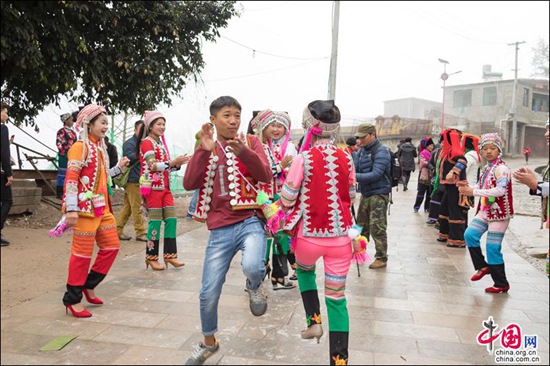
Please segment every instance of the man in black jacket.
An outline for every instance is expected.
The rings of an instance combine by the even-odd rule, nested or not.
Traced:
[[[9,131],[6,125],[8,117],[8,106],[5,102],[1,102],[1,115],[0,138],[1,175],[1,189],[0,200],[1,204],[0,209],[0,238],[1,246],[5,246],[9,245],[9,241],[8,241],[2,237],[1,232],[7,219],[9,211],[13,203],[11,186],[13,182],[13,175],[11,165],[10,152]]]
[[[409,137],[407,137],[404,144],[400,145],[398,154],[399,160],[403,170],[402,182],[403,182],[404,191],[408,190],[407,186],[410,179],[411,172],[414,172],[416,164],[414,159],[418,156],[416,147],[411,143],[412,139]]]

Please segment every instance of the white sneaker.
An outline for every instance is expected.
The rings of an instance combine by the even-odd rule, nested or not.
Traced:
[[[219,350],[219,345],[217,341],[214,345],[210,346],[206,346],[201,342],[193,348],[193,355],[186,361],[185,365],[201,365],[211,356]]]
[[[249,306],[251,311],[253,315],[258,316],[262,315],[266,312],[267,308],[267,294],[261,284],[256,290],[247,289],[249,296]]]

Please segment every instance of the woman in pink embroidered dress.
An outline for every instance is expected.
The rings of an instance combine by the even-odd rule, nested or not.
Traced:
[[[294,251],[297,263],[298,282],[306,314],[307,328],[300,333],[304,339],[320,338],[323,333],[315,271],[317,259],[323,258],[325,273],[325,299],[329,324],[329,358],[331,364],[347,364],[348,354],[349,320],[345,295],[345,284],[352,257],[352,248],[348,230],[352,227],[351,206],[355,196],[355,172],[352,157],[344,151],[333,144],[331,139],[335,137],[339,128],[340,112],[332,100],[318,100],[310,103],[304,112],[304,121],[307,131],[300,153],[295,157],[282,189],[280,203],[288,212],[282,228],[295,235]]]

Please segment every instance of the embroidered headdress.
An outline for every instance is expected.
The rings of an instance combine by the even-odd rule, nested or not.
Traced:
[[[434,143],[431,137],[427,137],[423,139],[422,139],[420,143],[420,151],[422,151],[428,147],[426,146],[433,145],[434,145]]]
[[[162,113],[158,111],[144,111],[144,122],[146,129],[147,130],[151,123],[157,119],[160,118],[166,119]]]
[[[427,149],[427,146],[435,144],[430,136],[424,138],[420,141],[419,154],[419,155],[423,157],[424,159],[429,160],[431,156],[431,152]]]
[[[441,133],[443,145],[441,151],[441,156],[445,159],[451,159],[457,156],[463,155],[464,151],[461,145],[461,139],[462,131],[452,128],[448,128]]]
[[[78,114],[76,123],[75,128],[79,134],[80,138],[86,146],[89,142],[88,135],[88,127],[90,122],[99,115],[107,113],[106,109],[102,106],[94,104],[89,104],[82,108]],[[83,149],[82,161],[86,158],[85,153],[86,155],[88,149]],[[103,141],[99,144],[104,150],[105,144]]]
[[[66,121],[73,115],[70,113],[65,113],[60,116],[61,122],[65,123],[65,121]]]
[[[270,109],[266,109],[258,112],[250,122],[251,128],[255,135],[261,140],[262,131],[271,123],[276,121],[275,117],[275,113]]]
[[[334,100],[317,100],[312,102],[304,109],[302,125],[306,131],[305,137],[299,152],[307,151],[310,147],[312,136],[324,137],[328,138],[333,136],[339,131],[341,117],[339,109],[334,103]]]
[[[160,118],[163,118],[166,122],[166,117],[159,111],[153,110],[155,111],[146,111],[148,110],[144,111],[144,116],[143,118],[144,122],[144,126],[142,134],[142,139],[146,137],[148,135],[149,131],[149,127],[151,123]],[[170,160],[170,156],[166,142],[163,134],[161,137],[168,159],[169,160]]]
[[[480,146],[482,150],[484,146],[488,144],[494,144],[499,150],[502,155],[503,149],[503,142],[499,134],[497,133],[487,133],[489,134],[485,134],[481,135],[481,137]]]
[[[466,133],[462,135],[462,148],[464,151],[469,150],[474,150],[477,154],[479,163],[480,161],[481,163],[481,158],[479,152],[479,137],[476,135],[470,134],[466,134]]]
[[[275,117],[275,122],[282,124],[286,128],[286,132],[290,131],[291,122],[290,117],[287,112],[281,111],[276,111],[275,113],[274,111]]]

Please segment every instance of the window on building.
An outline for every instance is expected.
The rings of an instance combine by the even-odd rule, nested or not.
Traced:
[[[471,105],[472,90],[470,89],[466,89],[468,90],[459,90],[454,92],[453,99],[453,107],[456,108],[470,107]]]
[[[532,110],[536,112],[549,112],[549,95],[546,95],[533,93],[532,98]]]
[[[496,87],[484,87],[483,90],[483,106],[491,106],[496,105],[497,99],[497,91]]]
[[[529,96],[530,90],[528,88],[524,88],[523,97],[523,107],[528,107],[529,105]]]

